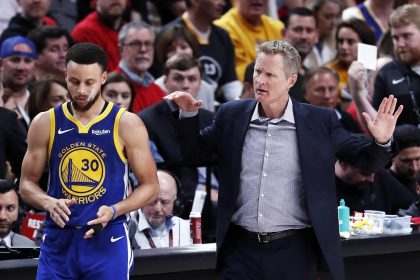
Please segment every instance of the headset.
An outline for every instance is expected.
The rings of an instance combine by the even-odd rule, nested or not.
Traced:
[[[173,207],[172,216],[179,216],[183,212],[185,205],[185,198],[181,182],[179,178],[172,172],[168,170],[164,169],[158,169],[157,171],[163,172],[171,176],[174,180],[176,184],[177,194],[176,198],[173,204]]]

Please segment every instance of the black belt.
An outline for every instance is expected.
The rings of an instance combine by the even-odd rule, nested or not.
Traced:
[[[245,229],[240,226],[233,224],[231,224],[232,229],[238,233],[243,235],[254,240],[255,240],[260,243],[269,243],[273,241],[277,240],[290,236],[294,235],[299,232],[303,230],[304,229],[292,229],[276,232],[268,232],[262,233],[252,232]]]

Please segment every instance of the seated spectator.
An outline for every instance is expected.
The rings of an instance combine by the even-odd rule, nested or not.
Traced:
[[[158,62],[163,66],[169,58],[177,54],[185,54],[198,59],[198,45],[192,33],[185,27],[181,25],[174,25],[167,28],[159,34],[156,40],[156,54]],[[203,108],[214,112],[215,92],[216,88],[202,78],[197,98],[203,101]],[[154,81],[167,94],[171,93],[166,87],[164,81],[165,77],[164,75]]]
[[[158,170],[157,175],[159,183],[159,194],[157,200],[153,203],[140,209],[135,215],[135,220],[137,224],[135,235],[130,237],[132,246],[135,249],[141,248],[142,249],[183,246],[192,244],[190,233],[190,224],[188,220],[184,220],[176,216],[173,216],[174,205],[177,199],[178,190],[181,186],[177,178],[172,174],[163,170]]]
[[[30,32],[27,37],[35,44],[38,55],[35,71],[35,79],[38,80],[43,78],[47,75],[54,75],[60,78],[64,78],[65,74],[65,56],[69,47],[71,47],[73,41],[69,33],[63,28],[55,26],[43,26],[35,29]]]
[[[121,60],[117,69],[117,72],[123,73],[131,82],[136,92],[134,96],[133,105],[133,112],[136,113],[162,100],[165,94],[161,88],[154,83],[154,78],[148,71],[153,62],[155,36],[150,25],[142,21],[132,21],[122,27],[119,36],[119,43],[121,54]]]
[[[138,114],[143,121],[147,129],[150,140],[155,143],[159,152],[165,161],[172,162],[176,162],[181,160],[181,154],[176,132],[172,126],[172,114],[178,111],[178,107],[174,103],[164,100],[144,110]],[[170,58],[165,65],[165,86],[170,92],[179,91],[183,91],[190,92],[193,96],[197,96],[201,80],[200,62],[187,55],[177,55]],[[199,175],[197,168],[189,167],[175,167],[170,169],[182,182],[185,198],[193,200],[199,180]],[[212,123],[213,119],[213,113],[204,109],[199,109],[199,124],[200,128],[204,128]],[[187,215],[190,213],[183,213]]]
[[[131,112],[132,108],[133,97],[135,93],[134,89],[132,85],[126,77],[121,73],[113,72],[108,75],[105,83],[102,87],[101,93],[104,99],[108,101],[112,102]]]
[[[351,100],[351,97],[349,93],[348,78],[348,69],[353,61],[357,60],[357,44],[360,43],[375,45],[375,41],[374,34],[370,27],[363,21],[355,18],[349,19],[351,20],[341,22],[338,26],[336,31],[337,53],[337,58],[326,66],[329,68],[335,70],[338,74],[340,79],[339,82],[339,86],[341,101],[345,101],[343,99],[347,102]],[[345,110],[345,105],[341,108]]]
[[[399,182],[409,190],[413,197],[417,199],[419,194],[417,188],[416,178],[420,177],[420,129],[413,125],[406,124],[404,125],[397,126],[394,132],[394,138],[399,148],[398,154],[393,158],[391,167],[389,171]]]
[[[51,4],[51,0],[43,0],[33,1],[23,0],[19,0],[18,3],[21,9],[21,12],[16,14],[15,16],[11,18],[6,29],[1,33],[0,40],[0,44],[2,44],[4,40],[10,37],[18,35],[22,36],[26,36],[29,32],[39,26],[44,25],[56,25],[56,22],[50,17],[46,16],[49,10]]]
[[[28,100],[28,113],[31,120],[37,115],[41,112],[47,111],[48,109],[53,108],[65,102],[69,101],[69,94],[67,89],[67,85],[64,79],[62,79],[52,76],[48,76],[38,81],[34,84],[32,89],[31,94]]]
[[[338,105],[339,98],[338,87],[339,78],[337,73],[330,69],[324,66],[322,66],[310,70],[306,73],[305,80],[305,98],[310,104],[331,109],[335,111],[338,119],[349,132],[356,133],[362,133],[362,129],[349,113],[340,109]]]
[[[118,41],[118,33],[124,23],[123,20],[123,15],[127,5],[127,0],[107,1],[109,0],[96,0],[96,10],[92,12],[75,26],[71,33],[72,36],[77,43],[84,42],[88,42],[93,43],[103,48],[107,55],[108,60],[107,71],[114,71],[117,67],[120,60],[120,55]]]
[[[243,87],[242,93],[240,98],[243,99],[250,99],[255,98],[254,88],[253,85],[253,74],[254,70],[255,62],[251,62],[253,63],[248,64],[245,70],[244,76]]]
[[[21,166],[26,150],[27,146],[26,141],[26,132],[23,126],[17,118],[16,113],[4,108],[0,107],[0,118],[1,122],[0,129],[0,178],[6,178],[7,171],[7,167],[6,160],[10,163],[12,173],[13,173],[16,178],[20,178],[21,170]]]
[[[28,89],[29,84],[34,77],[37,54],[36,49],[33,42],[22,36],[15,36],[8,38],[2,43],[0,53],[0,65],[3,69],[3,82],[5,89],[10,90],[10,94],[16,105],[16,112],[22,116],[24,125],[28,128],[30,120],[26,109],[27,103],[30,93]]]
[[[315,67],[324,65],[334,59],[336,55],[336,50],[335,31],[337,26],[340,21],[342,10],[342,1],[338,0],[316,0],[312,9],[317,22],[319,36],[318,41],[304,60],[303,64],[306,68],[310,69]]]
[[[28,238],[12,231],[12,225],[18,218],[19,201],[17,189],[16,185],[9,181],[4,180],[0,179],[0,246],[6,247],[34,247],[36,246],[34,242]]]
[[[399,209],[407,209],[415,200],[409,192],[391,175],[384,169],[378,171],[374,173],[367,168],[362,170],[353,166],[349,163],[339,159],[335,165],[336,183],[336,190],[337,206],[339,203],[340,199],[344,199],[351,211],[357,211],[362,212],[365,210],[375,210],[384,211],[389,214],[396,214]]]
[[[235,53],[236,74],[239,79],[243,79],[246,66],[256,59],[256,46],[258,43],[270,40],[276,40],[281,38],[281,33],[280,33],[284,26],[282,22],[265,15],[264,14],[267,7],[267,1],[236,0],[236,6],[232,8],[219,19],[215,21],[216,25],[228,31],[230,37],[234,47]]]

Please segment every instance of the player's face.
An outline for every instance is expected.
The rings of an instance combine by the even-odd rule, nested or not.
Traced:
[[[406,64],[411,65],[418,65],[420,61],[420,51],[419,47],[420,43],[420,30],[413,24],[407,25],[395,28],[391,28],[391,33],[393,40],[394,48],[396,55],[400,60]]]
[[[126,82],[113,82],[115,83],[110,83],[105,86],[103,90],[103,98],[108,101],[110,101],[122,107],[123,108],[128,109],[130,105],[132,99],[132,95],[131,90],[129,86]]]
[[[67,38],[63,36],[59,38],[54,38],[46,39],[46,45],[43,51],[38,56],[37,63],[38,67],[42,68],[49,72],[54,73],[58,75],[64,76],[65,68],[65,57],[67,53],[69,44]]]
[[[296,80],[296,74],[291,75],[291,77],[287,77],[284,66],[282,56],[279,54],[273,55],[261,53],[257,56],[254,70],[253,79],[255,95],[256,100],[260,102],[264,105],[270,106],[278,104],[283,99],[288,97],[288,92],[290,88]]]
[[[402,150],[397,154],[393,160],[393,164],[392,168],[398,175],[403,176],[408,179],[413,179],[420,174],[420,147],[410,147]]]
[[[196,67],[183,71],[174,69],[169,71],[168,75],[165,78],[165,85],[169,92],[179,91],[183,91],[191,93],[195,97],[197,96],[201,83],[201,76],[198,67]]]
[[[337,51],[338,59],[342,64],[346,65],[350,65],[353,61],[357,59],[357,44],[361,42],[360,38],[356,32],[350,28],[344,27],[339,30],[337,38],[338,38],[337,43]]]
[[[334,76],[329,73],[320,73],[313,76],[307,83],[307,87],[305,97],[309,103],[314,105],[328,108],[333,109],[335,108],[338,102],[338,83]]]
[[[66,77],[67,85],[72,103],[74,109],[78,111],[84,112],[90,109],[95,103],[99,99],[100,93],[101,85],[105,83],[106,79],[106,71],[102,71],[100,65],[96,63],[92,64],[78,64],[73,61],[69,61],[67,65],[66,72]]]
[[[174,181],[170,183],[163,177],[158,177],[159,181],[160,189],[159,194],[157,200],[153,203],[149,205],[142,208],[143,213],[145,217],[151,226],[155,228],[163,224],[168,216],[169,218],[173,211],[174,202],[176,198],[176,186]]]
[[[18,216],[18,198],[16,192],[12,190],[8,192],[0,195],[0,238],[3,238],[8,235],[11,230],[12,222],[16,221]]]

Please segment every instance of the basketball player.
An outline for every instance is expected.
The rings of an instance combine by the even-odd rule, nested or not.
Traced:
[[[28,135],[28,149],[23,162],[20,189],[23,199],[28,203],[48,213],[45,232],[42,239],[37,279],[128,279],[133,259],[126,224],[128,213],[155,201],[158,193],[158,184],[155,164],[149,149],[147,131],[138,117],[103,99],[100,90],[107,77],[106,68],[107,62],[104,50],[94,44],[82,43],[71,47],[66,56],[66,79],[71,101],[39,114],[32,122]],[[128,177],[128,164],[142,184],[127,197]],[[41,190],[38,183],[46,161],[48,161],[50,176],[47,194]]]

